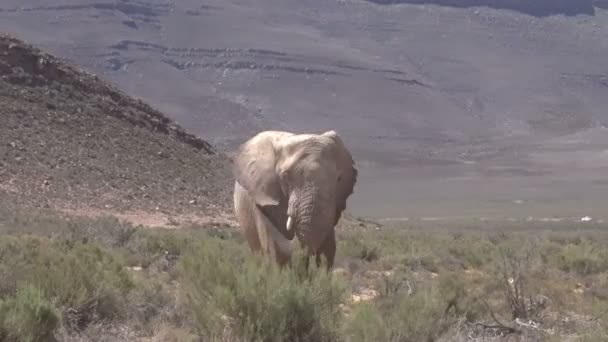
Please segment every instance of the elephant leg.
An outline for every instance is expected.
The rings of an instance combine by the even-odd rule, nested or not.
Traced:
[[[255,221],[261,248],[264,253],[268,254],[281,266],[286,265],[290,258],[292,249],[292,242],[283,236],[277,228],[260,209],[256,206],[254,210]]]
[[[335,230],[332,228],[323,242],[319,250],[316,254],[316,260],[317,266],[321,266],[321,256],[325,256],[327,262],[326,267],[328,271],[333,267],[336,251],[336,243]]]
[[[251,250],[255,252],[261,250],[261,245],[256,225],[256,221],[254,212],[255,206],[253,200],[242,186],[237,182],[235,182],[234,197],[234,208],[237,221],[243,232],[246,240]]]
[[[310,262],[310,257],[314,255],[315,257],[315,262],[317,267],[320,267],[322,261],[321,257],[324,256],[326,260],[326,270],[329,271],[333,266],[335,260],[336,248],[336,244],[335,231],[333,228],[328,234],[321,245],[317,251],[312,253],[308,252],[304,255],[304,259],[305,269],[308,270]],[[305,250],[309,251],[308,249]]]
[[[254,252],[259,252],[270,255],[279,265],[283,266],[288,262],[291,254],[291,241],[284,237],[273,223],[260,208],[256,205],[254,200],[244,188],[237,182],[235,182],[234,203],[236,217],[243,231],[250,248]]]

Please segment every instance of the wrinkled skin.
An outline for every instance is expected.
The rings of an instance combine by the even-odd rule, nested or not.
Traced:
[[[269,255],[280,265],[285,265],[289,261],[295,240],[299,242],[307,252],[307,264],[309,256],[316,256],[317,265],[321,264],[321,256],[325,257],[328,270],[333,267],[336,249],[335,226],[338,222],[346,206],[347,199],[353,192],[357,177],[357,172],[351,155],[336,132],[330,131],[320,134],[296,134],[278,131],[263,131],[241,145],[234,160],[235,185],[234,192],[234,207],[236,216],[252,251]]]

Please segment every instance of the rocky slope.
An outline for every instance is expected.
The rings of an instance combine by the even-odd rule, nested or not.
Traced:
[[[135,210],[183,212],[214,216],[226,209],[231,182],[228,158],[216,151],[209,143],[185,132],[182,128],[158,111],[141,101],[130,97],[96,76],[82,71],[44,52],[10,36],[2,35],[0,39],[0,185],[0,201],[11,204],[62,209],[96,208],[106,210]]]

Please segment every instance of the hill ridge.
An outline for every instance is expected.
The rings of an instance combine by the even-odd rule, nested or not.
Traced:
[[[62,78],[62,84],[68,81],[86,92],[91,91],[102,91],[102,94],[108,96],[119,105],[127,105],[134,106],[146,113],[147,122],[138,118],[126,115],[120,111],[111,111],[107,113],[136,125],[150,126],[153,130],[173,135],[178,139],[194,147],[204,150],[210,154],[218,153],[211,144],[187,132],[176,123],[159,111],[139,99],[134,99],[110,83],[100,78],[95,74],[81,68],[77,68],[68,61],[54,56],[26,42],[0,32],[0,48],[3,52],[0,56],[0,76],[6,81],[13,84],[22,84],[27,85],[28,81],[33,81],[33,85],[47,84],[58,78]],[[31,79],[22,76],[35,72],[37,77]],[[87,79],[74,78],[75,75],[86,76]],[[98,86],[98,89],[93,89],[93,86]],[[24,66],[29,70],[23,70]]]

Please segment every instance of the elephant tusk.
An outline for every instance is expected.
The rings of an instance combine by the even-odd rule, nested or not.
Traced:
[[[286,224],[286,228],[288,232],[292,230],[293,224],[293,220],[291,216],[288,216],[287,222]]]

